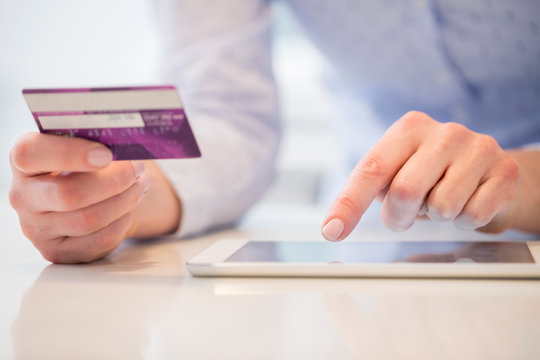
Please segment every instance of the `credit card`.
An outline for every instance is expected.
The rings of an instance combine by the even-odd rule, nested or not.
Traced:
[[[71,137],[78,137],[99,142],[107,146],[113,152],[113,160],[163,159],[193,158],[202,156],[184,110],[182,103],[175,87],[171,85],[157,86],[94,88],[39,89],[23,89],[23,95],[32,113],[40,132]]]

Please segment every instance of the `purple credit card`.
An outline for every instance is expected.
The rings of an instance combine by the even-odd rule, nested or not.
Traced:
[[[111,149],[115,160],[193,158],[202,156],[190,126],[180,99],[174,86],[158,86],[103,88],[39,89],[23,89],[23,95],[41,132],[72,137],[78,137],[100,142]]]

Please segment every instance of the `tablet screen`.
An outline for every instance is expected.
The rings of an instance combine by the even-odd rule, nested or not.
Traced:
[[[228,258],[225,262],[274,262],[297,263],[378,263],[403,262],[432,263],[534,263],[534,259],[526,243],[522,242],[398,242],[383,241],[379,242],[356,242],[346,241],[337,243],[325,242],[310,242],[255,241],[247,243]]]

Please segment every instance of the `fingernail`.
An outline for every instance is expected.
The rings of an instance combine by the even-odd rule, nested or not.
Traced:
[[[451,219],[449,214],[445,213],[442,213],[440,214],[433,211],[429,211],[428,209],[427,215],[431,220],[439,222],[447,222]]]
[[[459,215],[453,222],[454,224],[458,229],[466,231],[471,231],[483,226],[487,224],[488,223],[483,224],[477,221],[476,221],[465,215]]]
[[[103,167],[109,164],[112,160],[113,159],[111,151],[105,148],[95,148],[89,151],[88,156],[88,162],[92,165],[98,167]]]
[[[132,165],[133,167],[137,178],[141,176],[144,172],[145,171],[145,167],[144,162],[140,161],[132,161]]]
[[[148,175],[144,174],[142,174],[139,178],[138,180],[141,185],[143,187],[143,191],[145,194],[148,190],[151,184]]]
[[[344,228],[344,223],[339,219],[335,218],[330,221],[324,226],[322,230],[322,234],[324,238],[330,241],[336,241],[340,236],[343,232]]]

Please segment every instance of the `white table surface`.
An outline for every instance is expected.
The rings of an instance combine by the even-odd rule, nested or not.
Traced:
[[[20,232],[15,214],[5,205],[1,211],[4,233],[0,247],[0,359],[366,359],[540,359],[540,281],[508,280],[291,279],[219,278],[193,278],[186,272],[185,262],[218,239],[235,238],[320,239],[319,228],[323,210],[265,206],[256,209],[239,228],[186,240],[170,238],[142,242],[128,241],[106,259],[86,265],[52,265],[45,261]],[[353,236],[353,241],[370,238],[393,239],[428,239],[487,238],[478,234],[455,232],[450,225],[435,225],[428,222],[416,225],[409,232],[394,234],[368,219]],[[507,233],[494,238],[523,239],[532,237],[519,233]]]

